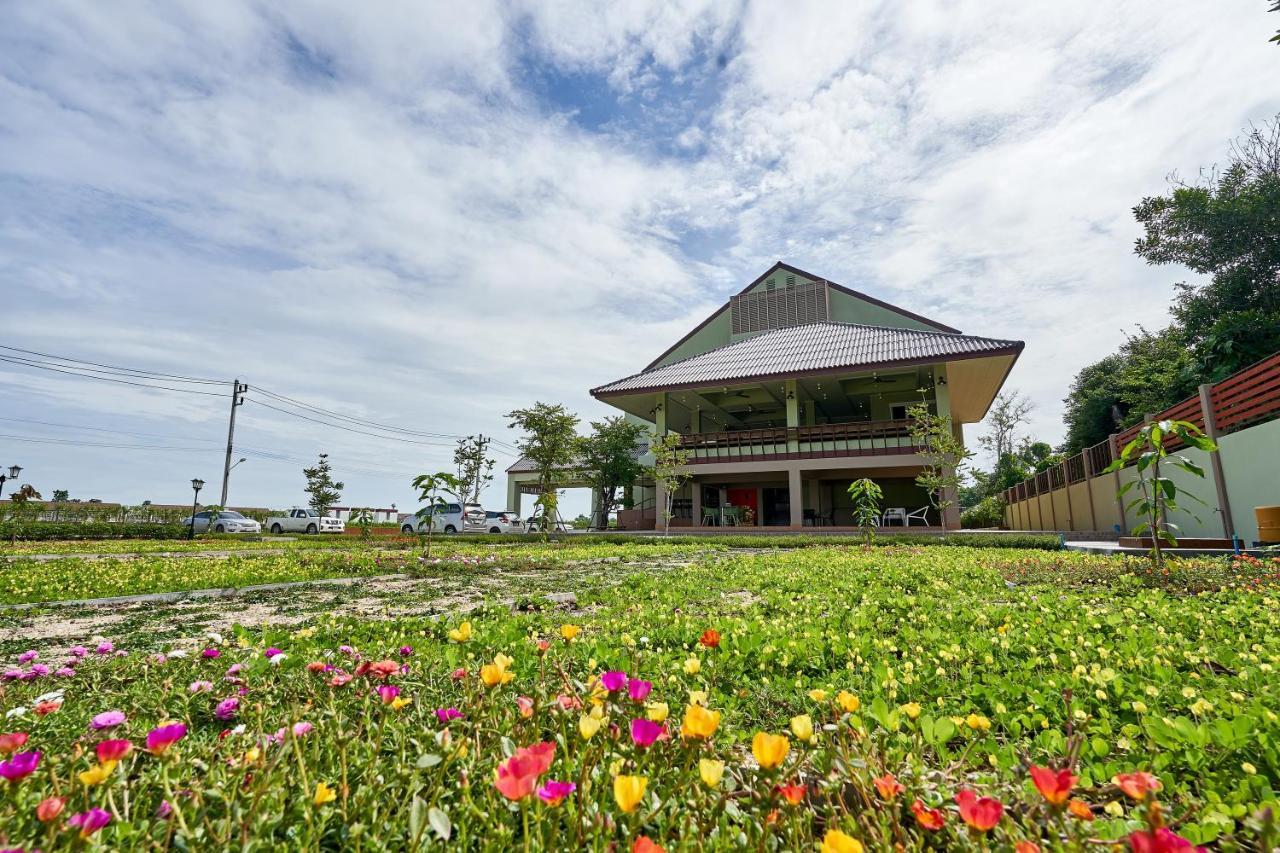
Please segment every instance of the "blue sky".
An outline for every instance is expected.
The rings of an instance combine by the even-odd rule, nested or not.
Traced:
[[[490,433],[511,440],[502,414],[534,400],[562,401],[586,420],[608,413],[585,390],[636,370],[778,258],[976,334],[1028,341],[1010,384],[1034,399],[1036,436],[1061,439],[1060,401],[1075,370],[1113,349],[1137,323],[1160,326],[1179,270],[1146,268],[1133,254],[1133,204],[1166,188],[1166,175],[1213,165],[1242,126],[1280,112],[1280,91],[1255,82],[1274,78],[1280,52],[1266,41],[1275,28],[1262,3],[1114,2],[1046,5],[1014,2],[826,3],[382,3],[374,14],[357,3],[15,3],[0,34],[0,271],[5,345],[169,373],[244,380],[323,407],[432,434]],[[226,413],[221,399],[81,380],[0,364],[0,465],[18,461],[40,491],[131,501],[182,502],[194,475],[218,483]],[[412,444],[359,437],[246,404],[237,434],[257,454],[236,471],[231,501],[282,506],[302,499],[299,461],[329,452],[354,504],[411,505],[410,475],[449,466],[447,439]]]

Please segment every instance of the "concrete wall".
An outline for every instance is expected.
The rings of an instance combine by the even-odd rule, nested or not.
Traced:
[[[1257,540],[1257,525],[1254,507],[1280,505],[1280,420],[1274,420],[1224,437],[1220,441],[1220,454],[1228,489],[1228,497],[1237,534],[1244,542],[1251,543]]]

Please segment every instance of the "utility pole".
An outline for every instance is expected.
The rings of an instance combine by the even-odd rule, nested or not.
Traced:
[[[247,384],[241,384],[238,378],[233,381],[233,391],[229,422],[228,436],[221,493],[221,501],[220,505],[224,510],[227,506],[229,482],[229,476],[232,465],[233,444],[236,413],[236,409],[244,403],[244,394],[248,389]]]

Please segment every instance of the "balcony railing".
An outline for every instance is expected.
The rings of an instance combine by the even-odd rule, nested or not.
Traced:
[[[744,462],[885,455],[914,454],[918,449],[911,438],[906,420],[886,421],[744,430],[724,432],[688,434],[681,436],[681,446],[690,452],[690,464],[725,462]]]

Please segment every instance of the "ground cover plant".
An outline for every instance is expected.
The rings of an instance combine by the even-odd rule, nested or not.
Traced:
[[[335,609],[307,624],[235,630],[171,648],[140,624],[118,636],[39,656],[15,655],[0,682],[7,788],[0,806],[0,839],[10,847],[51,849],[78,843],[134,848],[257,846],[311,849],[414,849],[445,845],[465,849],[693,849],[1030,849],[1120,843],[1141,850],[1176,849],[1174,838],[1231,847],[1272,844],[1273,781],[1280,770],[1275,567],[1246,564],[1251,580],[1192,592],[1188,584],[1101,570],[1095,556],[962,548],[836,548],[763,553],[711,553],[682,568],[656,572],[625,564],[576,590],[573,611],[547,601],[484,606],[441,618],[369,618]],[[510,594],[538,585],[535,568],[510,576]],[[1211,571],[1215,561],[1198,561],[1183,572]],[[559,579],[571,583],[574,564],[565,562]]]

